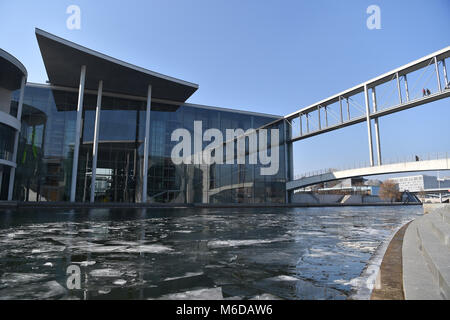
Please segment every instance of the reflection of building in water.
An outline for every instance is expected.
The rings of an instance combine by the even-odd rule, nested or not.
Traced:
[[[136,67],[92,51],[37,29],[37,36],[50,84],[46,85],[28,83],[25,89],[17,158],[17,172],[14,184],[14,199],[21,201],[69,201],[72,195],[77,202],[89,202],[91,198],[91,188],[94,187],[93,200],[97,202],[204,203],[245,203],[286,202],[285,182],[290,173],[287,169],[291,154],[284,146],[285,135],[290,134],[290,129],[281,122],[268,128],[280,130],[279,171],[276,175],[264,176],[260,174],[261,165],[249,163],[248,137],[246,140],[246,164],[185,164],[175,165],[171,158],[171,151],[178,141],[171,141],[171,135],[174,130],[182,128],[189,130],[194,145],[194,121],[202,121],[203,129],[218,128],[225,138],[226,130],[239,128],[245,130],[264,126],[281,117],[250,112],[189,104],[185,102],[197,89],[196,85]],[[80,78],[80,70],[86,65],[85,87],[82,106],[78,109]],[[147,128],[147,100],[151,97],[151,109],[149,123]],[[19,90],[12,93],[12,104],[18,104]],[[103,91],[98,95],[99,80],[103,81]],[[148,149],[144,146],[148,127]],[[97,102],[100,95],[102,100],[97,113]],[[71,175],[76,162],[76,177]],[[151,86],[151,96],[147,94],[147,86]],[[203,149],[212,142],[203,142]],[[98,138],[94,135],[97,122]],[[148,153],[148,171],[145,160]]]

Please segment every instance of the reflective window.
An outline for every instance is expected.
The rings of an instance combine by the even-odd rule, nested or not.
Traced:
[[[102,101],[102,107],[100,115],[98,153],[97,168],[95,186],[95,202],[133,202],[140,201],[142,190],[142,166],[146,106],[145,102],[103,96]],[[92,174],[92,156],[95,125],[95,112],[97,96],[86,95],[84,106],[83,134],[80,149],[76,199],[78,201],[86,202],[90,201]]]
[[[273,121],[274,117],[269,117],[180,104],[152,102],[149,148],[149,161],[147,198],[150,203],[285,203],[286,155],[290,157],[290,151],[284,149],[283,140],[289,132],[282,122],[266,129],[279,129],[279,142],[274,142],[278,149],[279,169],[274,175],[262,175],[260,170],[264,167],[260,164],[250,164],[248,138],[246,138],[246,151],[245,164],[238,164],[236,158],[233,164],[173,164],[171,157],[172,148],[179,142],[170,140],[173,130],[184,128],[189,131],[194,146],[194,121],[202,121],[203,133],[208,129],[215,128],[221,130],[225,142],[227,129],[243,129],[258,128]],[[15,185],[15,199],[28,201],[69,201],[75,134],[77,93],[33,87],[26,87],[18,156],[18,166]],[[97,171],[95,183],[95,202],[140,202],[142,196],[146,106],[145,101],[103,96],[99,136]],[[86,94],[84,99],[83,122],[81,135],[77,178],[76,201],[90,201],[92,173],[92,153],[94,136],[96,95]],[[269,132],[267,144],[269,157],[274,151],[270,149],[271,140]],[[202,141],[203,150],[210,142]],[[235,144],[235,158],[237,157],[237,148]]]
[[[211,128],[218,128],[226,139],[226,130],[239,128],[245,130],[260,127],[274,120],[273,118],[220,110],[212,110],[199,107],[182,105],[178,106],[158,103],[152,103],[151,130],[148,180],[148,196],[149,202],[179,203],[261,203],[268,202],[285,203],[285,184],[286,180],[284,146],[279,147],[279,169],[277,174],[269,176],[263,176],[260,172],[261,166],[256,164],[249,164],[248,145],[248,139],[246,139],[246,148],[247,154],[245,164],[224,164],[202,165],[188,164],[174,165],[170,158],[172,149],[178,142],[171,142],[171,134],[176,129],[183,128],[188,130],[191,134],[191,145],[194,146],[194,121],[202,121],[203,132]],[[282,123],[267,129],[279,129],[280,135],[279,145],[284,141],[284,128]],[[211,142],[203,142],[202,147],[204,148]],[[268,141],[270,156],[270,137]],[[235,145],[235,157],[237,153]]]
[[[15,135],[15,129],[8,126],[0,123],[0,159],[6,160],[8,161],[12,161],[14,149]]]
[[[22,125],[19,142],[17,160],[17,167],[15,179],[14,199],[22,201],[68,201],[70,194],[70,186],[75,134],[77,93],[53,90],[45,88],[26,87],[22,115]]]

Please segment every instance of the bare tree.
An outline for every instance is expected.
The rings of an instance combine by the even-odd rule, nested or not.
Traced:
[[[389,200],[391,203],[395,201],[399,201],[401,198],[401,192],[399,191],[398,184],[391,180],[386,180],[380,185],[380,189],[379,194],[381,199],[385,200]]]

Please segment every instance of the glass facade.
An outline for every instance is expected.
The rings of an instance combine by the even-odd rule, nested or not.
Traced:
[[[0,123],[0,159],[6,160],[8,161],[12,161],[14,149],[15,135],[16,130],[15,129],[8,126]]]
[[[19,99],[20,95],[20,90],[16,90],[12,92],[11,97],[11,101],[10,105],[9,114],[14,117],[17,118],[18,108]]]
[[[174,105],[158,103],[152,103],[151,134],[148,179],[148,197],[150,202],[181,203],[248,203],[285,202],[285,162],[284,145],[279,146],[279,160],[280,166],[277,175],[264,176],[260,174],[260,164],[250,164],[249,158],[248,139],[246,145],[246,151],[245,164],[238,164],[236,160],[231,164],[185,164],[175,165],[171,159],[171,151],[178,141],[171,141],[171,133],[178,128],[183,128],[189,131],[192,138],[191,145],[194,146],[194,121],[202,121],[203,132],[211,128],[215,128],[221,131],[224,138],[226,137],[226,130],[239,128],[245,131],[252,128],[258,128],[274,120],[274,118],[260,116],[244,113],[233,112],[182,105]],[[276,128],[280,130],[280,144],[284,142],[282,123]],[[210,142],[203,142],[202,146],[204,150]],[[223,146],[224,160],[226,155],[225,146]]]
[[[95,186],[95,202],[135,202],[140,201],[142,190],[142,170],[144,149],[146,102],[122,99],[105,96],[102,99],[102,107],[100,115],[99,136],[97,168]],[[92,157],[95,123],[96,105],[97,97],[93,95],[86,95],[84,102],[83,127],[80,151],[77,184],[76,201],[85,202],[90,200],[92,171]]]
[[[188,130],[191,135],[191,145],[194,146],[194,121],[202,121],[203,132],[211,128],[219,129],[225,138],[227,129],[243,129],[258,128],[271,122],[277,118],[241,112],[174,103],[152,101],[149,149],[149,168],[147,178],[147,202],[154,203],[285,203],[286,161],[283,142],[286,135],[290,134],[283,122],[278,122],[272,129],[279,129],[279,171],[273,175],[261,175],[261,164],[250,164],[249,158],[251,154],[246,142],[245,164],[205,164],[175,164],[171,158],[171,151],[178,141],[171,141],[172,131],[182,128]],[[23,201],[69,201],[75,135],[77,92],[62,91],[43,87],[26,86],[15,185],[15,199]],[[103,95],[99,135],[97,170],[95,185],[95,202],[140,202],[142,196],[146,106],[144,99],[127,99]],[[95,118],[96,95],[85,94],[78,168],[76,200],[82,202],[90,201],[92,171],[92,154]],[[203,149],[212,142],[202,142]]]
[[[75,93],[26,86],[21,121],[22,125],[19,140],[17,159],[17,167],[14,186],[14,199],[21,201],[69,201],[71,175],[75,134],[77,96]]]
[[[8,200],[8,195],[9,183],[11,167],[9,166],[5,166],[0,164],[0,201],[3,201]]]

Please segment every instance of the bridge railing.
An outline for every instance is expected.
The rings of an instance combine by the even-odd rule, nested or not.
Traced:
[[[432,152],[428,153],[421,153],[405,156],[399,156],[386,159],[384,157],[382,160],[383,165],[403,163],[436,160],[449,159],[450,152]],[[305,173],[294,175],[294,180],[297,180],[309,177],[340,171],[350,170],[370,167],[370,164],[366,161],[355,162],[355,163],[351,165],[339,166],[332,168],[328,168],[317,170],[310,171]]]

